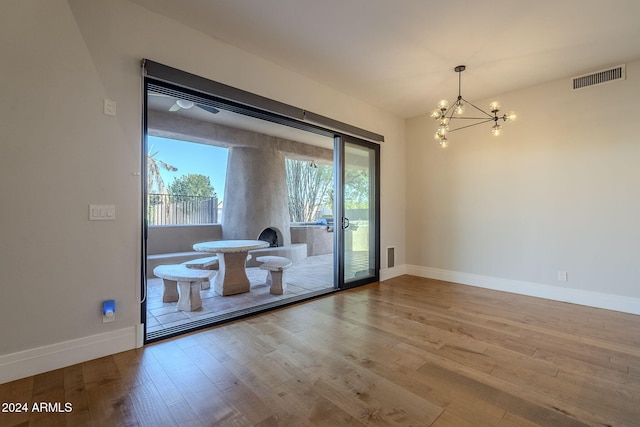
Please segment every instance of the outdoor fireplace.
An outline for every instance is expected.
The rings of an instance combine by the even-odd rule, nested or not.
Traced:
[[[224,205],[222,217],[222,233],[224,239],[256,239],[268,241],[271,246],[289,246],[291,242],[288,197],[286,181],[285,161],[283,153],[276,148],[275,144],[266,141],[259,147],[232,146],[229,150]],[[262,233],[271,229],[270,237],[263,238]]]
[[[277,247],[281,245],[279,245],[278,236],[278,232],[274,229],[270,227],[263,230],[258,237],[258,240],[264,241],[269,243],[270,247]]]

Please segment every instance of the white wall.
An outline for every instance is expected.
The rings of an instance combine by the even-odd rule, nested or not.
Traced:
[[[123,0],[102,1],[66,0],[4,0],[0,6],[0,83],[1,87],[0,108],[0,193],[2,197],[0,263],[0,329],[0,382],[134,347],[139,314],[140,187],[141,103],[140,59],[144,57],[385,135],[386,141],[382,146],[382,247],[396,245],[397,263],[404,263],[405,232],[404,225],[405,195],[404,153],[404,122],[370,106],[146,10]],[[116,204],[116,221],[88,222],[88,204]],[[98,307],[105,298],[117,300],[117,321],[103,325]],[[102,115],[103,98],[117,101],[117,117]]]
[[[497,96],[502,105],[518,112],[518,121],[504,125],[504,133],[499,139],[489,135],[490,124],[450,133],[450,147],[443,150],[433,138],[436,123],[425,115],[407,121],[407,200],[407,272],[522,293],[640,313],[640,166],[638,99],[640,95],[640,61],[632,61],[627,64],[627,79],[571,92],[569,78]],[[558,271],[568,271],[568,282],[558,282]]]

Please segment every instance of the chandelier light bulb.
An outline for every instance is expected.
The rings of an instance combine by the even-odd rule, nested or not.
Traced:
[[[443,99],[444,100],[440,100],[437,105],[438,109],[445,111],[449,108],[449,103],[448,101]]]
[[[429,116],[435,120],[439,120],[443,117],[443,113],[442,110],[438,109],[434,109]]]
[[[445,123],[441,123],[438,128],[437,133],[438,134],[444,136],[449,130],[449,126]]]
[[[492,126],[491,133],[495,136],[500,136],[502,130],[502,126],[496,123],[493,127]]]
[[[506,114],[505,113],[504,120],[507,121],[512,121],[516,120],[517,115],[516,114],[516,113],[512,111]]]
[[[448,141],[446,137],[444,137],[440,139],[440,145],[442,148],[446,148],[448,145]]]
[[[500,104],[496,101],[495,101],[491,103],[489,107],[491,112],[495,112],[499,111],[500,107]]]
[[[465,107],[464,103],[461,101],[459,101],[456,106],[455,108],[455,112],[457,115],[461,115],[464,113]]]

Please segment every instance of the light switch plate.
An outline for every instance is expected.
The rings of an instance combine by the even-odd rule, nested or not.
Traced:
[[[91,204],[93,205],[89,205],[89,220],[115,220],[115,212],[116,208],[115,205],[95,205]]]

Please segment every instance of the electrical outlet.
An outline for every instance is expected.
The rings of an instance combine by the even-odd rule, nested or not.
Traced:
[[[562,282],[567,282],[568,280],[568,273],[565,271],[558,271],[558,280]]]
[[[103,103],[103,112],[105,115],[116,116],[116,101],[104,98]]]

